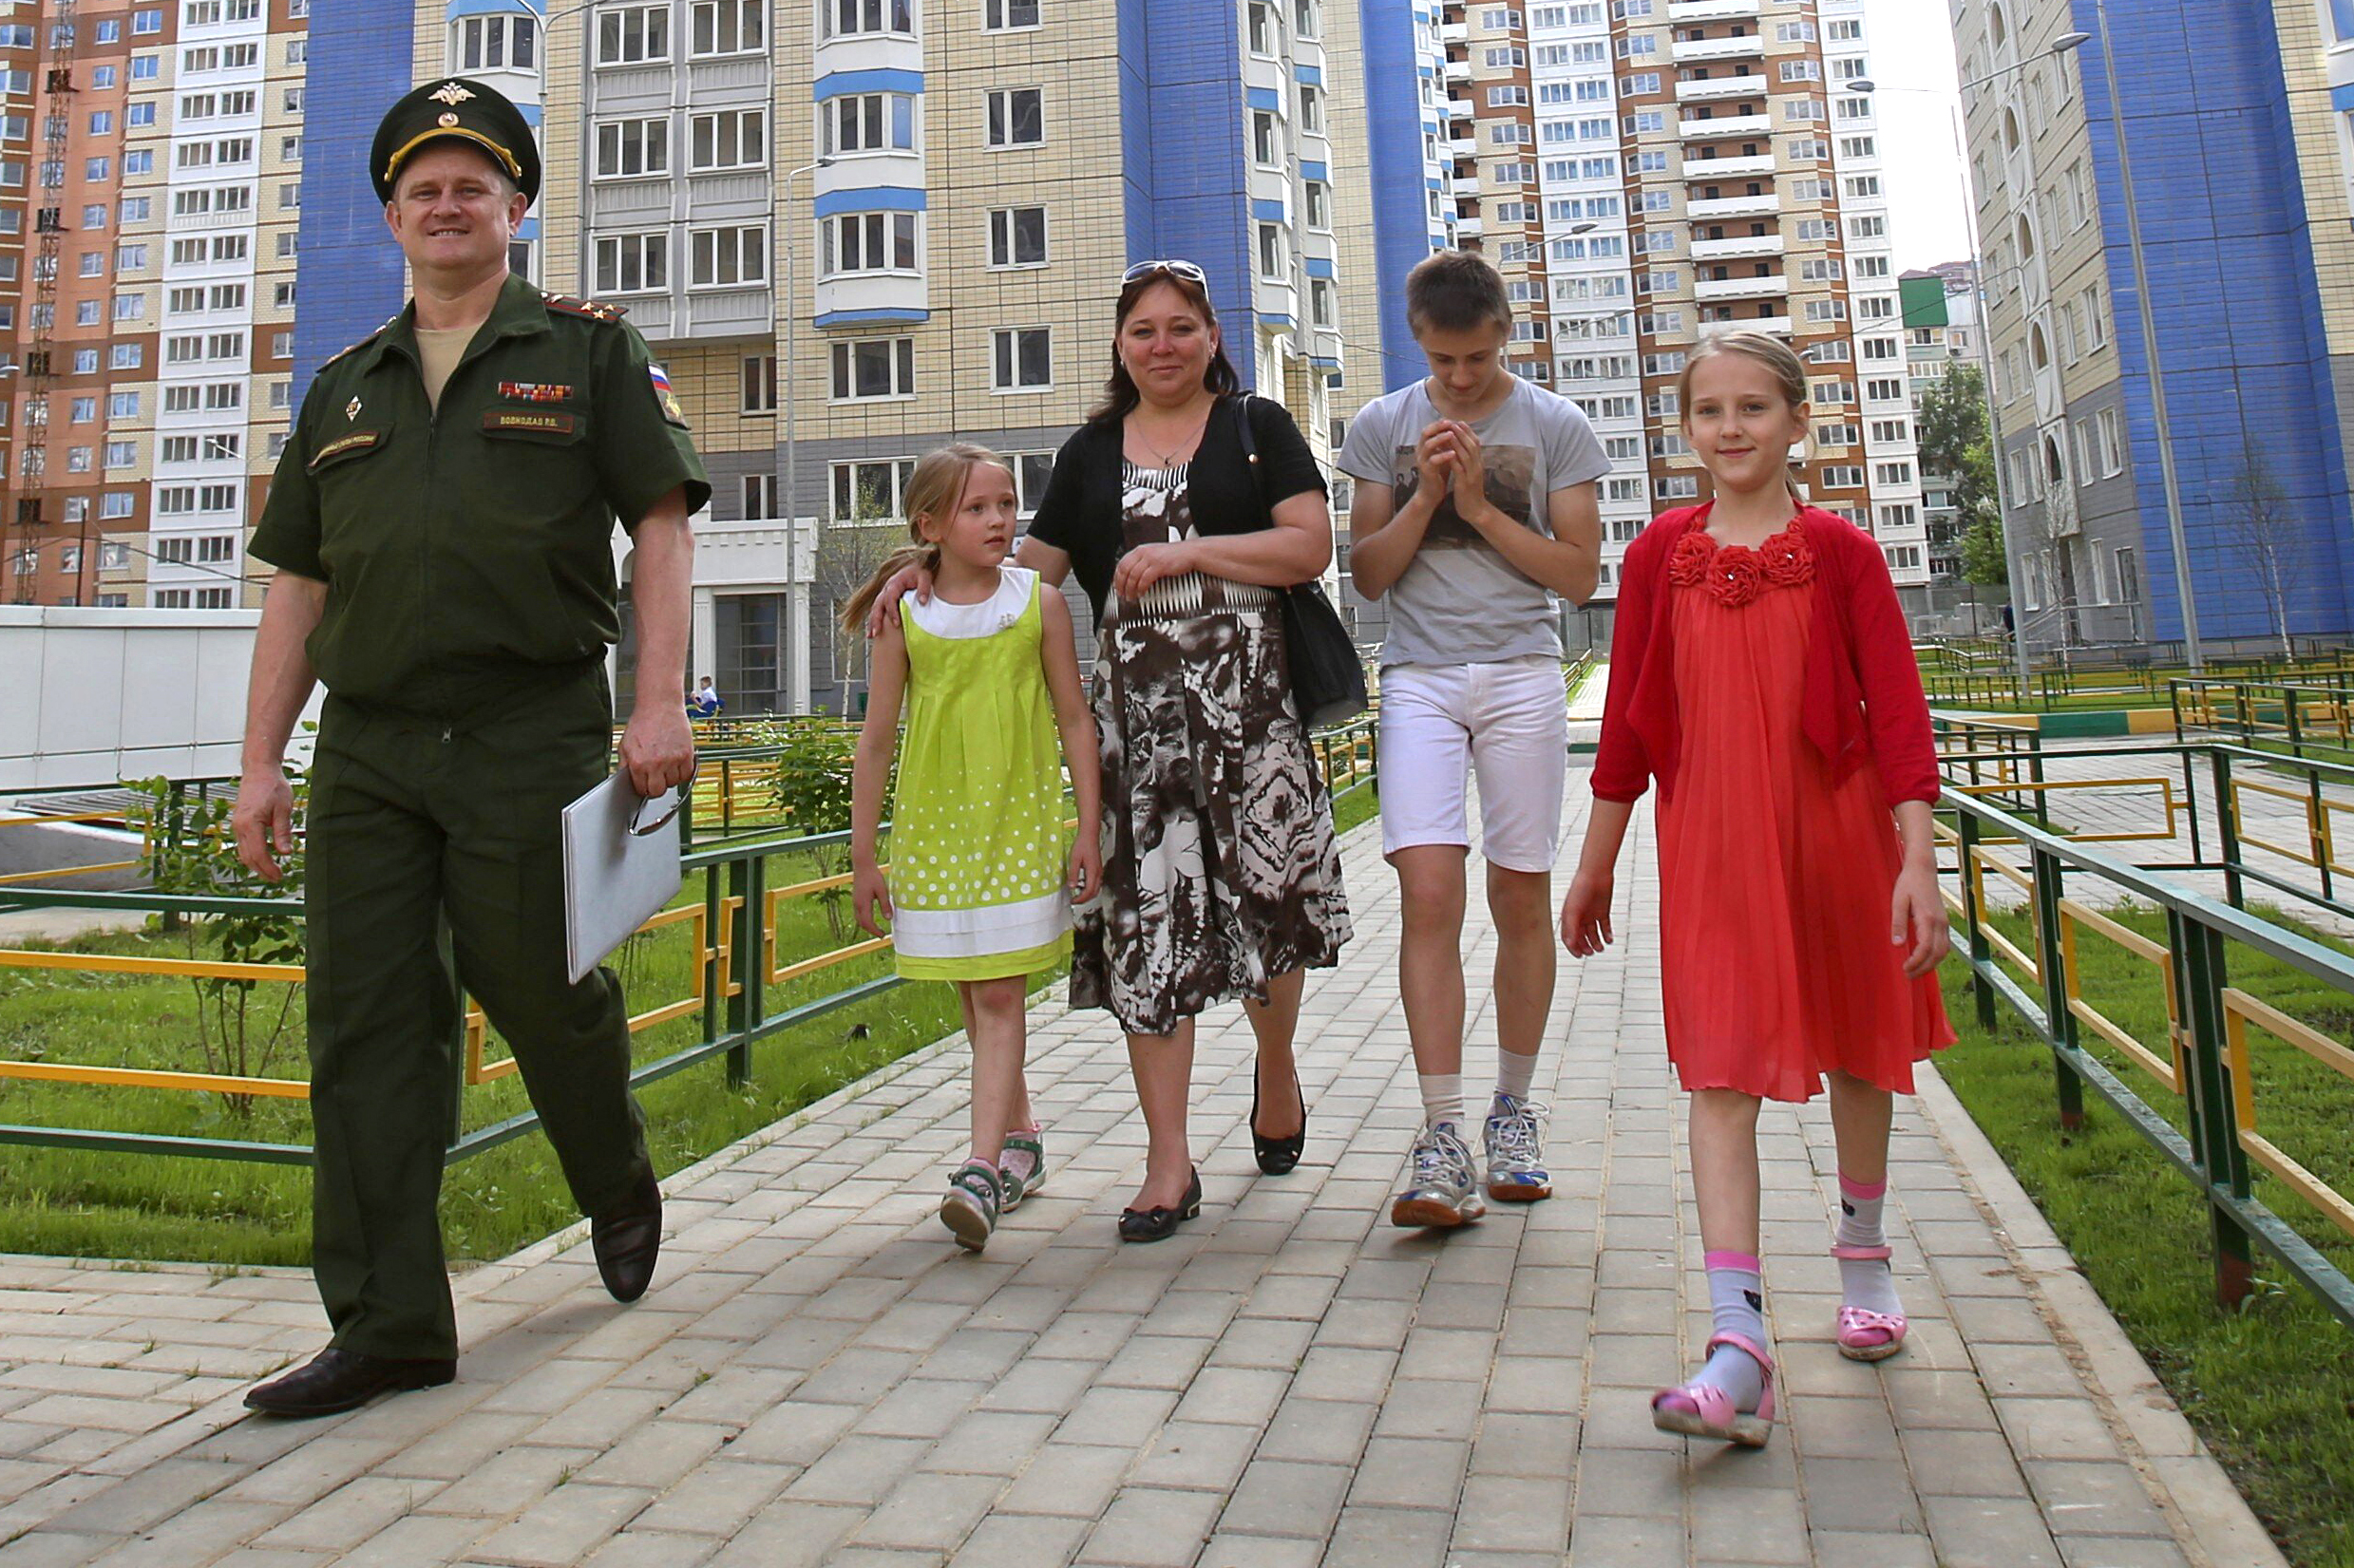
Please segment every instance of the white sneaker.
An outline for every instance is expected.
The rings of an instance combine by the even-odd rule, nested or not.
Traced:
[[[1481,1219],[1486,1208],[1478,1194],[1471,1153],[1454,1123],[1427,1125],[1417,1136],[1411,1151],[1408,1186],[1395,1198],[1391,1213],[1392,1224],[1408,1228],[1453,1228]]]

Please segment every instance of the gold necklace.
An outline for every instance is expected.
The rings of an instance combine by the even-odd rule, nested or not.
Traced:
[[[1209,415],[1205,412],[1201,421],[1165,453],[1144,435],[1141,426],[1133,426],[1132,431],[1141,445],[1156,459],[1155,466],[1165,470],[1173,466],[1175,454],[1190,444],[1196,444],[1206,428]]]

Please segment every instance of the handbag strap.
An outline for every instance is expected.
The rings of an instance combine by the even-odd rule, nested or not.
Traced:
[[[1253,394],[1245,391],[1236,393],[1229,399],[1238,438],[1262,516],[1262,527],[1273,527],[1272,508],[1266,501],[1263,471],[1249,415],[1249,406]]]

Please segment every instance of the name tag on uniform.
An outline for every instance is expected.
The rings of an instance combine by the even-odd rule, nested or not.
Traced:
[[[350,433],[326,444],[313,455],[306,467],[311,471],[315,471],[325,464],[337,459],[372,448],[384,439],[381,429]]]
[[[576,427],[575,416],[568,412],[509,409],[494,409],[484,412],[482,429],[492,432],[527,432],[541,434],[571,435]]]
[[[498,387],[498,396],[508,400],[537,403],[558,403],[573,401],[575,394],[575,388],[567,384],[543,384],[509,381],[502,381]]]

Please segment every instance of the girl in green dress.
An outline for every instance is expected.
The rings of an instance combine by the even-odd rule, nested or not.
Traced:
[[[855,907],[860,927],[879,936],[887,918],[902,977],[954,982],[975,1057],[971,1157],[952,1174],[940,1215],[963,1247],[981,1250],[1000,1215],[1040,1185],[1045,1155],[1024,1082],[1025,1013],[1030,979],[1072,952],[1072,903],[1092,897],[1100,880],[1098,759],[1094,725],[1081,689],[1070,612],[1060,591],[1043,586],[1037,573],[1008,563],[1019,512],[1013,472],[999,456],[960,444],[931,453],[916,466],[902,496],[914,545],[896,553],[843,608],[845,625],[859,629],[883,585],[907,564],[922,564],[934,578],[929,602],[905,595],[899,618],[872,640],[868,708],[855,756],[852,844]],[[888,874],[876,856],[883,792],[896,747],[898,763]],[[1075,841],[1065,834],[1063,799],[1066,764],[1078,816]]]

